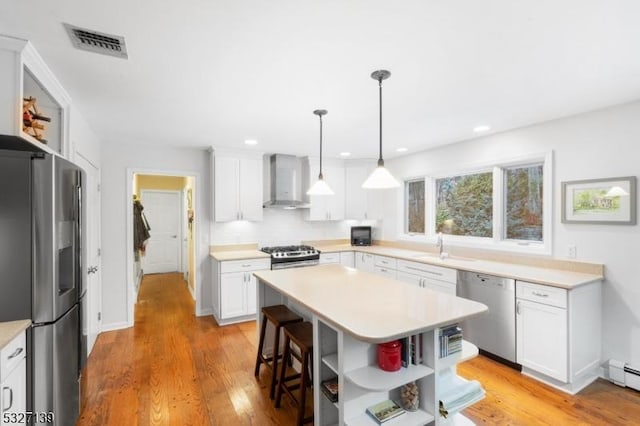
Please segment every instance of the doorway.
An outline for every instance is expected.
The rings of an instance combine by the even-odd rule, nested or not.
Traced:
[[[128,207],[127,212],[127,231],[129,289],[128,294],[128,323],[133,326],[135,305],[137,301],[140,284],[144,275],[157,273],[178,272],[184,278],[184,282],[196,304],[195,315],[199,305],[197,300],[198,290],[196,271],[197,248],[195,211],[197,202],[196,195],[197,174],[142,170],[128,170],[128,205],[137,204],[142,207],[143,221],[148,232],[140,243],[140,238],[135,239],[134,224],[136,217],[136,208]]]

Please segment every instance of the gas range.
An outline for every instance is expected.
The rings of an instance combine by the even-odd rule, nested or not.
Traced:
[[[311,246],[305,245],[292,245],[288,246],[284,246],[264,247],[260,250],[271,255],[271,269],[281,269],[297,267],[317,265],[319,262],[320,252]]]

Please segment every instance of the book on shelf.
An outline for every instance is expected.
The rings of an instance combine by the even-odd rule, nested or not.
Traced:
[[[456,324],[447,327],[441,328],[439,332],[440,358],[443,358],[458,352],[462,351],[462,329]]]
[[[380,424],[385,422],[400,415],[405,413],[405,411],[400,405],[395,402],[391,400],[386,400],[381,402],[367,408],[367,413],[372,417]]]
[[[339,390],[338,383],[338,379],[336,376],[335,378],[329,379],[322,382],[320,387],[322,391],[328,399],[332,402],[338,402]]]

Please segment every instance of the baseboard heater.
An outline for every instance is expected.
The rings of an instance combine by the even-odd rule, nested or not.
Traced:
[[[609,378],[616,385],[629,387],[634,389],[640,391],[640,369],[634,368],[623,362],[611,359],[609,362]]]

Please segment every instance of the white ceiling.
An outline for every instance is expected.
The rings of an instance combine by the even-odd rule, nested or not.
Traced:
[[[224,146],[245,148],[244,139],[258,139],[257,151],[317,155],[318,122],[312,111],[320,107],[330,111],[324,119],[325,155],[335,156],[342,151],[351,151],[354,157],[377,157],[378,136],[378,84],[368,76],[374,69],[387,68],[393,75],[383,83],[385,157],[397,156],[396,147],[408,147],[410,152],[474,137],[473,126],[489,123],[495,132],[640,99],[640,2],[636,0],[412,0],[401,1],[359,0],[191,0],[171,1],[1,0],[0,5],[0,33],[31,40],[101,140],[188,147]],[[126,60],[74,50],[64,28],[63,22],[125,37],[130,59]]]

